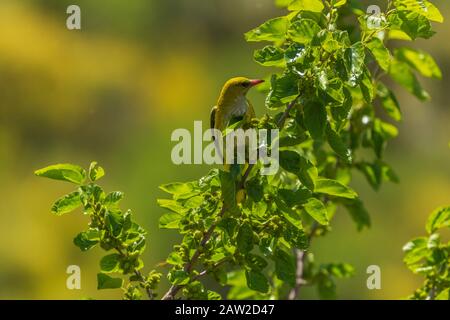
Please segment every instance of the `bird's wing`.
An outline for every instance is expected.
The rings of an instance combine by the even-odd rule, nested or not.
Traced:
[[[245,115],[246,122],[250,122],[251,120],[252,119],[256,117],[256,115],[253,107],[250,101],[247,98],[248,107],[247,111]]]
[[[211,129],[215,128],[215,122],[216,112],[218,108],[216,107],[218,106],[214,106],[211,110],[210,117],[210,127]]]

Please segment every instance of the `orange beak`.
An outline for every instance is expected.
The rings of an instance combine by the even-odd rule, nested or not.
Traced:
[[[255,80],[250,80],[251,86],[252,87],[262,83],[266,81],[265,80],[257,79],[253,79]]]

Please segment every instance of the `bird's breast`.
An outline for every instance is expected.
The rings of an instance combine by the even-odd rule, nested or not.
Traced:
[[[248,103],[245,97],[243,97],[235,100],[232,106],[231,111],[231,117],[238,117],[242,116],[246,114],[248,109]]]

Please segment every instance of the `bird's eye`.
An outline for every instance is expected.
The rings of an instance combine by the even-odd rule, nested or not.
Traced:
[[[250,84],[249,82],[245,82],[241,83],[241,86],[245,88],[247,88],[251,85]]]

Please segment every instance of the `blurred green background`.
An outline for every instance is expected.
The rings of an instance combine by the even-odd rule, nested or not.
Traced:
[[[281,14],[273,5],[272,0],[85,0],[81,1],[51,0],[1,0],[0,5],[0,224],[0,299],[41,299],[120,298],[120,291],[96,291],[96,278],[101,250],[82,253],[72,243],[72,238],[86,227],[87,219],[79,213],[55,217],[49,211],[54,199],[71,190],[71,185],[35,178],[34,169],[58,162],[72,162],[87,166],[91,160],[97,160],[108,172],[103,184],[107,190],[122,190],[127,194],[123,206],[133,208],[137,220],[150,231],[145,260],[148,269],[161,262],[177,239],[175,232],[157,229],[157,221],[162,212],[156,205],[156,198],[163,195],[156,186],[173,181],[194,180],[209,169],[204,166],[174,166],[170,159],[171,148],[170,133],[176,128],[193,128],[193,120],[208,121],[210,107],[214,104],[223,82],[233,76],[265,77],[267,71],[252,61],[252,52],[257,46],[245,43],[242,33],[271,17]],[[434,27],[438,33],[433,39],[411,44],[429,51],[442,67],[444,81],[427,81],[423,83],[433,96],[432,101],[422,104],[401,89],[397,90],[404,114],[399,136],[388,148],[387,157],[402,180],[399,185],[386,184],[378,194],[371,190],[360,174],[355,173],[353,186],[358,190],[372,216],[373,228],[359,233],[346,213],[340,211],[333,224],[333,233],[315,241],[312,248],[318,261],[343,261],[356,265],[356,277],[338,282],[338,297],[345,299],[389,299],[406,297],[422,281],[403,266],[401,247],[411,238],[423,234],[426,217],[436,207],[450,203],[450,109],[447,104],[450,81],[450,1],[436,0],[447,21]],[[65,28],[68,4],[79,4],[82,11],[82,31],[70,31]],[[366,286],[366,267],[372,264],[380,265],[382,273],[382,289],[369,291]],[[71,264],[80,265],[82,274],[81,290],[66,290],[66,267]],[[252,92],[250,97],[258,106],[258,114],[264,113],[262,93]],[[314,290],[303,289],[302,298],[316,298]]]

